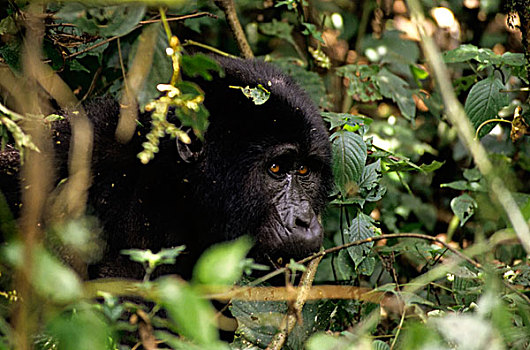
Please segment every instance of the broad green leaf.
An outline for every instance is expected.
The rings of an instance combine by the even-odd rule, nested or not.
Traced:
[[[223,76],[223,71],[219,64],[213,59],[206,55],[200,53],[191,56],[189,55],[183,55],[181,58],[181,65],[183,73],[187,76],[191,77],[195,77],[199,76],[208,81],[211,81],[213,77],[210,72],[218,72]]]
[[[457,48],[443,53],[443,58],[446,63],[457,63],[466,62],[470,60],[478,57],[478,47],[473,45],[467,44],[466,45],[462,45]]]
[[[270,344],[271,340],[281,327],[282,323],[288,311],[287,302],[259,301],[251,301],[233,300],[232,305],[230,309],[233,315],[238,321],[238,328],[236,331],[236,342],[245,344],[245,349],[254,349],[254,347],[263,348]],[[327,323],[325,322],[332,310],[320,310],[318,303],[313,302],[309,302],[304,305],[302,312],[302,322],[298,323],[289,335],[286,344],[286,348],[291,349],[302,349],[305,341],[313,334],[317,331],[323,330]]]
[[[390,346],[386,343],[381,340],[374,340],[372,343],[372,347],[371,345],[372,350],[390,350]]]
[[[200,258],[194,268],[193,275],[193,282],[198,283],[214,285],[230,285],[237,281],[241,276],[243,267],[242,262],[253,244],[248,237],[243,237],[231,242],[226,242],[210,247]]]
[[[460,226],[463,226],[474,213],[474,212],[477,207],[477,203],[472,197],[467,194],[460,195],[462,196],[453,198],[450,204],[451,208],[454,213],[460,220]]]
[[[53,347],[48,347],[48,349],[77,350],[110,349],[111,345],[112,333],[111,328],[104,319],[101,314],[95,312],[90,305],[82,304],[77,306],[70,311],[62,313],[53,318],[46,327],[46,331],[51,337],[51,341],[55,343]]]
[[[476,130],[482,123],[490,119],[496,118],[497,114],[501,108],[505,107],[508,103],[508,95],[499,91],[504,88],[504,87],[500,79],[491,76],[476,83],[471,89],[465,102],[464,108],[467,115]],[[481,128],[479,137],[482,137],[489,133],[496,123],[489,123]]]
[[[510,66],[524,66],[525,62],[524,58],[524,54],[520,53],[506,52],[501,56],[502,60],[503,63]]]
[[[414,119],[416,115],[416,106],[412,96],[412,93],[407,82],[398,76],[392,73],[385,68],[382,68],[375,78],[375,81],[381,94],[386,97],[391,99],[396,102],[403,116],[409,119]]]
[[[215,322],[215,313],[213,307],[204,299],[200,297],[199,293],[181,280],[169,277],[165,277],[157,282],[158,286],[157,290],[159,294],[157,300],[167,311],[170,318],[173,322],[174,330],[184,337],[193,341],[198,344],[205,345],[215,343],[219,338],[218,332]]]
[[[42,247],[35,247],[33,255],[33,261],[34,265],[32,271],[33,275],[30,281],[35,291],[43,297],[58,303],[64,303],[73,301],[81,297],[83,292],[81,281],[75,272],[71,269],[67,267]],[[21,243],[17,242],[2,247],[1,254],[5,261],[14,266],[20,268],[25,264],[23,251],[24,247]]]
[[[365,142],[360,135],[354,133],[341,130],[331,135],[333,152],[333,169],[335,176],[336,184],[343,197],[347,197],[356,194],[358,190],[358,184],[364,169],[367,157],[367,150]]]
[[[55,16],[62,19],[67,22],[73,23],[83,31],[93,35],[105,37],[122,36],[134,30],[145,14],[146,6],[136,4],[124,5],[118,5],[102,7],[90,7],[77,2],[68,2],[63,7]]]
[[[375,231],[371,221],[370,217],[362,213],[359,213],[356,218],[353,219],[347,233],[348,240],[346,241],[351,242],[361,240],[375,236]],[[359,268],[359,266],[369,253],[374,242],[347,248],[349,254],[355,264],[356,268]]]

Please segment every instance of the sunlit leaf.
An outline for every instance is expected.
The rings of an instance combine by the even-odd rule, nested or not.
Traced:
[[[247,236],[231,242],[222,243],[209,248],[200,258],[194,268],[193,275],[193,282],[198,283],[214,285],[230,285],[235,282],[241,277],[243,270],[243,261],[252,245],[251,241]]]
[[[208,301],[200,297],[198,293],[185,283],[174,278],[166,277],[158,282],[159,303],[167,310],[170,318],[173,322],[175,330],[181,335],[197,343],[206,345],[216,342],[219,336],[215,323],[215,313],[213,308]]]

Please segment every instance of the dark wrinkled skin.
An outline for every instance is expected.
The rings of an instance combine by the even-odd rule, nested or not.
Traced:
[[[120,250],[131,248],[150,249],[155,252],[163,248],[186,244],[188,253],[178,258],[176,267],[161,269],[160,273],[178,273],[188,276],[191,267],[200,253],[211,244],[247,234],[254,238],[253,256],[264,262],[304,257],[318,250],[322,241],[322,229],[317,219],[325,204],[332,185],[331,156],[328,134],[317,109],[306,94],[287,77],[271,66],[261,62],[219,58],[226,73],[224,78],[215,79],[211,82],[197,81],[206,92],[205,104],[210,113],[210,123],[203,142],[195,141],[191,147],[198,157],[182,161],[174,140],[162,139],[159,152],[148,165],[141,164],[136,156],[149,129],[149,115],[138,116],[142,125],[129,143],[122,145],[114,139],[119,111],[118,103],[108,99],[95,100],[85,106],[95,132],[92,168],[93,177],[86,211],[98,218],[105,234],[106,247],[101,261],[89,267],[89,278],[116,276],[138,278],[143,276],[142,267],[120,254]],[[54,124],[53,131],[56,147],[56,164],[60,179],[67,177],[68,148],[70,135],[69,122],[65,120]],[[0,188],[11,204],[18,202],[18,188],[13,189],[13,164],[6,165],[8,153],[0,153]],[[262,83],[272,94],[265,104],[257,106],[239,91],[228,86],[254,87]],[[273,174],[270,169],[273,164],[279,164],[281,171]],[[307,173],[299,173],[300,166],[307,166]],[[14,157],[10,148],[9,159]]]

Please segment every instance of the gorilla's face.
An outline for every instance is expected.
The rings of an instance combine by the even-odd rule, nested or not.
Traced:
[[[322,243],[323,231],[318,219],[318,214],[322,208],[321,190],[324,185],[321,180],[323,175],[322,170],[325,166],[325,160],[315,155],[306,154],[295,145],[291,144],[284,144],[272,148],[269,158],[262,163],[263,167],[255,170],[263,172],[261,185],[266,196],[264,200],[268,201],[266,218],[254,234],[257,242],[256,256],[261,260],[268,258],[276,262],[280,258],[302,258],[318,250]]]
[[[224,230],[224,236],[230,239],[244,234],[251,235],[256,243],[251,256],[262,262],[288,262],[290,258],[299,259],[318,251],[322,243],[323,231],[318,219],[320,214],[326,203],[332,184],[329,144],[327,140],[327,133],[315,130],[313,137],[307,137],[302,133],[292,130],[287,137],[260,137],[247,132],[245,140],[241,135],[237,140],[232,138],[229,151],[220,146],[212,149],[212,157],[222,156],[215,161],[208,161],[206,176],[216,176],[209,181],[212,207],[208,210],[214,223],[225,223],[214,230]]]

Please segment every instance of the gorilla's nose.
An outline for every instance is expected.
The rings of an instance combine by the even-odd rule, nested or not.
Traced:
[[[305,201],[300,204],[300,205],[295,211],[294,218],[295,216],[294,224],[294,228],[310,228],[312,222],[315,217],[315,214],[309,203]]]
[[[298,245],[297,250],[302,250],[305,254],[317,251],[321,246],[323,235],[323,230],[318,220],[316,215],[310,206],[304,210],[299,211],[294,222],[294,226],[291,230],[291,239],[294,244]]]

